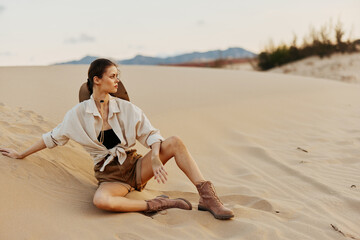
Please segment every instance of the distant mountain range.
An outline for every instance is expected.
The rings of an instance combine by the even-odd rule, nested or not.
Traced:
[[[216,50],[204,52],[196,52],[188,53],[170,57],[162,58],[139,55],[135,56],[134,58],[122,60],[116,60],[117,64],[130,65],[157,65],[162,64],[166,65],[171,64],[175,64],[191,62],[201,62],[210,61],[221,58],[229,59],[242,58],[252,58],[258,55],[255,54],[242,48],[229,48],[226,50]],[[85,56],[83,59],[66,62],[58,63],[54,65],[73,64],[89,64],[93,61],[100,57],[92,56]]]

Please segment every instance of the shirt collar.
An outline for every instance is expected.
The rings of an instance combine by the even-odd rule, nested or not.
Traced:
[[[101,117],[101,115],[98,110],[96,106],[95,101],[93,97],[93,95],[91,95],[89,101],[88,105],[87,103],[86,111],[87,113],[91,113],[95,116],[97,116]],[[114,113],[116,113],[120,112],[120,110],[118,105],[116,101],[116,98],[110,95],[109,104],[109,113],[108,118],[110,118],[112,117]]]

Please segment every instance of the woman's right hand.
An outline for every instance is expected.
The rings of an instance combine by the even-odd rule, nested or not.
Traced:
[[[1,151],[2,155],[10,157],[10,158],[21,159],[23,158],[16,150],[8,148],[0,148],[0,153]]]

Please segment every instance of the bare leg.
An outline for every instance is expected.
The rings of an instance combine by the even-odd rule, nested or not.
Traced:
[[[125,197],[128,192],[127,188],[122,185],[122,184],[114,182],[104,182],[98,188],[94,196],[94,205],[101,209],[110,211],[123,212],[128,212],[143,211],[147,210],[147,203],[143,200],[133,200]],[[204,179],[196,163],[181,140],[177,137],[171,137],[162,142],[160,152],[160,159],[164,165],[170,159],[174,156],[176,162],[179,167],[186,175],[194,185],[204,180]],[[142,158],[141,175],[142,182],[145,183],[154,176],[151,162],[151,150]]]
[[[112,182],[105,182],[101,183],[94,196],[93,202],[95,206],[101,209],[110,211],[123,212],[143,211],[147,210],[147,203],[143,200],[137,200],[129,199],[125,197],[128,193],[128,189],[120,183]]]
[[[175,136],[172,136],[163,141],[161,145],[159,156],[163,164],[166,164],[167,161],[173,157],[174,157],[177,165],[185,174],[190,180],[194,185],[200,182],[205,180],[199,168],[184,144],[180,138]],[[154,176],[152,168],[151,159],[151,150],[142,158],[141,175],[142,183],[146,182]]]

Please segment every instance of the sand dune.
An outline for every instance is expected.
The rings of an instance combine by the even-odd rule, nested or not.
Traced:
[[[92,205],[92,196],[96,189],[96,182],[93,176],[91,159],[78,143],[71,141],[65,146],[36,153],[23,160],[13,160],[1,155],[0,196],[0,239],[333,239],[360,238],[358,223],[360,216],[360,86],[327,80],[272,73],[189,68],[122,66],[122,79],[133,102],[144,110],[154,126],[160,129],[164,138],[175,134],[181,137],[198,163],[205,177],[213,181],[221,200],[235,212],[235,218],[229,221],[217,221],[209,213],[196,210],[198,199],[196,189],[171,160],[166,166],[170,180],[163,186],[151,180],[143,192],[132,192],[127,196],[138,199],[147,199],[162,194],[189,199],[196,208],[191,211],[171,209],[164,215],[158,214],[151,218],[138,213],[110,213],[99,210]],[[52,66],[48,67],[18,67],[0,68],[0,145],[23,150],[40,138],[41,134],[52,129],[61,121],[66,111],[77,103],[77,90],[86,77],[87,66]],[[147,150],[137,143],[137,149],[143,154]]]
[[[330,57],[326,57],[321,59],[316,56],[311,57],[298,61],[273,69],[269,70],[270,72],[274,72],[290,74],[304,76],[323,78],[337,80],[344,82],[353,83],[360,83],[360,74],[359,70],[360,66],[360,53],[342,54],[338,53],[333,55]]]

